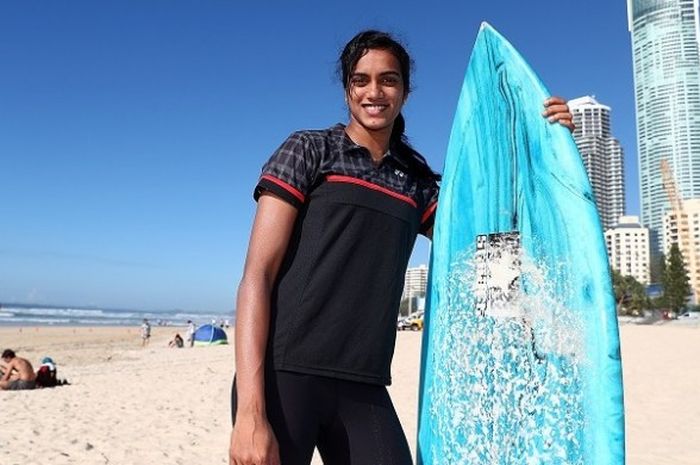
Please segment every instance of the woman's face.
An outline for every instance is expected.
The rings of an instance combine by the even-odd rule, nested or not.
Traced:
[[[393,54],[386,50],[376,49],[370,49],[358,62],[350,77],[346,97],[351,116],[350,124],[358,124],[368,131],[379,131],[386,130],[390,133],[395,119],[401,110],[406,98],[399,62]]]

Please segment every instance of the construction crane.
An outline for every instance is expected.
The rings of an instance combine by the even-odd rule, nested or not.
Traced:
[[[700,289],[696,289],[695,280],[695,273],[697,272],[695,247],[690,232],[690,226],[687,215],[684,210],[683,200],[677,188],[672,168],[666,159],[661,159],[660,166],[663,186],[669,200],[676,222],[678,243],[680,251],[689,267],[690,280],[695,296],[697,302]]]

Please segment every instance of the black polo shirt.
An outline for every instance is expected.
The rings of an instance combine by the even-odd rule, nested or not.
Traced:
[[[295,132],[286,140],[265,165],[254,194],[256,201],[262,191],[269,191],[297,207],[299,211],[291,239],[272,294],[270,331],[267,358],[274,369],[338,378],[375,384],[391,384],[390,367],[396,335],[396,323],[406,268],[417,234],[424,233],[432,226],[438,193],[437,182],[417,175],[410,151],[392,148],[379,165],[374,164],[368,150],[356,144],[346,135],[344,126],[339,124],[328,129]]]

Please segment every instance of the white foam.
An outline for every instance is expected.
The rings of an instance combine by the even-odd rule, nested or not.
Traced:
[[[497,463],[524,464],[536,458],[538,463],[583,464],[583,459],[575,446],[582,427],[581,368],[585,358],[581,327],[575,312],[565,307],[565,291],[554,286],[558,270],[553,270],[526,257],[503,254],[487,264],[489,271],[488,282],[477,282],[479,262],[474,255],[466,253],[452,264],[452,272],[444,283],[440,283],[441,307],[432,310],[432,335],[434,382],[430,388],[431,402],[430,415],[437,437],[431,455],[435,465],[461,463],[484,465]],[[477,290],[486,286],[507,288],[518,279],[518,287],[511,286],[508,300],[488,307],[485,315],[475,311]]]

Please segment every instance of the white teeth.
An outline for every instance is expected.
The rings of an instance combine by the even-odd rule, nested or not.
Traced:
[[[378,114],[384,110],[389,106],[385,105],[364,105],[364,107],[368,113],[373,114]]]

